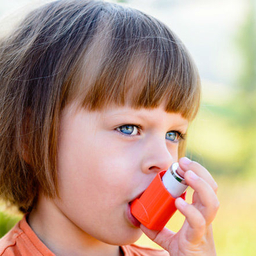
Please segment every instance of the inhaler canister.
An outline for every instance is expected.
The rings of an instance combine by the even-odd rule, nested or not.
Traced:
[[[180,176],[177,172],[179,165],[178,163],[174,163],[166,172],[163,176],[162,179],[162,181],[165,187],[174,198],[176,198],[178,197],[186,190],[187,186],[183,177]]]
[[[157,175],[154,179],[149,186],[140,197],[133,201],[131,205],[131,212],[135,218],[148,228],[152,230],[162,230],[165,225],[175,212],[177,210],[175,206],[175,199],[180,196],[181,198],[185,199],[185,191],[187,187],[184,178],[180,176],[177,172],[179,165],[178,163],[174,163],[167,171],[163,171],[157,174]]]

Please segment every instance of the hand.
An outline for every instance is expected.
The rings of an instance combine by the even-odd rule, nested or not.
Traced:
[[[217,185],[216,183],[210,174],[203,166],[184,157],[180,159],[179,164],[184,173],[184,177],[187,184],[194,190],[193,197],[193,201],[191,205],[187,203],[181,198],[176,199],[175,204],[177,208],[186,218],[183,225],[179,231],[175,233],[165,228],[160,231],[153,231],[146,228],[145,226],[141,225],[142,231],[151,239],[156,243],[169,252],[170,256],[197,256],[202,255],[207,256],[216,255],[211,224],[215,217],[219,206],[219,202],[217,198]]]

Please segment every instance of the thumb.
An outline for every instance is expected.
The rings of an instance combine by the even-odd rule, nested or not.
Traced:
[[[171,244],[172,243],[175,232],[172,231],[166,228],[165,228],[160,231],[151,230],[141,224],[140,228],[145,234],[147,236],[153,241],[164,249],[168,251],[170,250]]]

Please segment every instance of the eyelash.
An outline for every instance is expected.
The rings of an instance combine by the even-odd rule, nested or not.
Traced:
[[[173,143],[180,143],[178,142],[182,141],[186,139],[186,134],[176,130],[172,130],[174,131],[170,131],[165,134],[172,133],[176,133],[178,138],[176,141],[169,140]]]
[[[139,125],[129,124],[124,124],[126,125],[122,125],[116,128],[115,130],[116,130],[122,134],[122,135],[127,136],[134,136],[139,135],[142,129],[143,128]],[[137,129],[139,134],[134,135],[125,133],[120,130],[125,127],[133,127],[133,129],[135,128]]]
[[[116,128],[115,130],[122,134],[124,136],[135,136],[140,135],[140,133],[142,129],[143,128],[139,125],[129,124],[124,124],[126,125],[122,125]],[[179,131],[173,130],[174,131],[170,131],[165,134],[167,135],[169,133],[176,133],[176,134],[178,138],[177,140],[169,140],[173,143],[177,143],[181,141],[186,139],[186,134],[183,133]],[[138,134],[135,135],[126,133],[121,130],[121,129],[125,127],[132,127],[133,129],[132,134],[134,130],[135,127],[138,131]],[[168,140],[167,137],[166,139]]]

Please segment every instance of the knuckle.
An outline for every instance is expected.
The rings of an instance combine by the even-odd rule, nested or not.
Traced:
[[[217,194],[218,188],[218,184],[214,181],[212,186],[215,193]]]
[[[217,199],[214,205],[214,209],[217,211],[219,209],[220,205],[220,203],[218,199]]]
[[[212,200],[211,205],[209,207],[210,212],[214,213],[215,214],[218,210],[220,206],[220,203],[218,199],[217,198],[214,200]]]
[[[202,217],[198,223],[198,229],[204,229],[206,225],[206,220]]]

